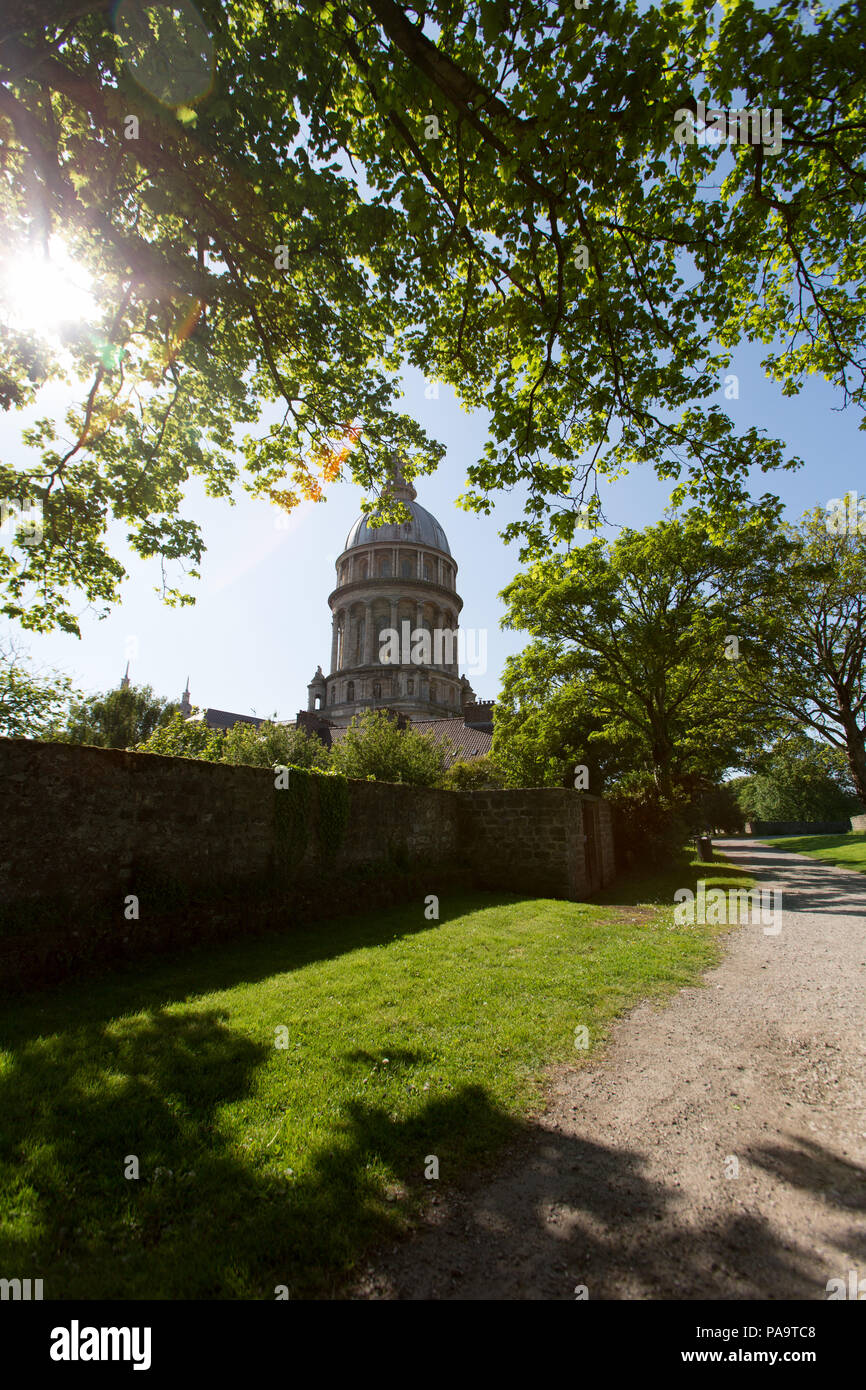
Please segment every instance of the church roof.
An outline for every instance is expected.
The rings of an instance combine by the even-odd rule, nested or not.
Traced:
[[[188,722],[202,722],[212,729],[227,731],[234,727],[238,723],[253,724],[257,729],[261,724],[264,718],[251,715],[244,715],[211,708],[207,708]]]
[[[414,500],[404,496],[399,498],[412,517],[411,522],[400,524],[388,524],[371,528],[368,524],[368,518],[363,515],[358,518],[348,533],[345,550],[375,542],[405,542],[414,543],[436,549],[450,556],[451,552],[445,532],[435,517]]]
[[[419,733],[431,735],[436,743],[449,739],[454,746],[453,755],[449,755],[448,766],[460,759],[469,759],[489,753],[492,747],[492,734],[484,730],[465,725],[463,718],[456,718],[424,721],[412,721],[411,728]]]

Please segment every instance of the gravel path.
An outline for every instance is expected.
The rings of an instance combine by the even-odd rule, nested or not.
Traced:
[[[442,1180],[427,1224],[414,1236],[373,1260],[349,1292],[355,1298],[574,1299],[576,1286],[585,1285],[590,1299],[826,1299],[828,1278],[866,1277],[866,1041],[866,878],[758,842],[718,841],[718,848],[762,882],[783,887],[782,931],[774,937],[749,924],[729,934],[724,961],[706,976],[706,988],[685,988],[663,1007],[643,1003],[615,1027],[606,1050],[592,1065],[553,1072],[547,1111],[531,1125],[529,1137],[488,1177],[454,1194]]]

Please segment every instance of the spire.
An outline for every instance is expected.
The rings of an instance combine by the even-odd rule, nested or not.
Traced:
[[[130,684],[129,679],[129,661],[127,661],[125,673],[121,681],[119,689],[123,690],[128,689]]]
[[[324,708],[326,684],[322,669],[319,664],[311,681],[308,685],[308,714]]]
[[[186,686],[181,699],[180,712],[185,716],[189,714],[191,710],[189,683],[189,676],[187,676]]]

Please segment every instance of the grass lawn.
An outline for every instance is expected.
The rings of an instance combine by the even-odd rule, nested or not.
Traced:
[[[777,847],[801,853],[836,866],[866,873],[866,832],[850,832],[839,835],[819,835],[792,837],[779,837],[766,841]]]
[[[582,1061],[600,1044],[611,1021],[645,995],[662,996],[692,983],[718,958],[717,927],[672,927],[672,891],[703,877],[725,887],[750,881],[730,865],[684,862],[664,876],[619,884],[593,905],[478,894],[441,902],[441,921],[426,921],[421,903],[284,934],[190,950],[6,1002],[0,1027],[0,1269],[5,1277],[44,1278],[44,1298],[274,1298],[276,1285],[288,1285],[291,1297],[333,1295],[366,1246],[405,1229],[424,1202],[523,1133],[527,1117],[542,1104],[545,1064]],[[574,1051],[575,1027],[589,1028],[590,1053]],[[439,1159],[440,1183],[424,1180],[428,1154]],[[130,1155],[141,1165],[138,1180],[123,1176]]]

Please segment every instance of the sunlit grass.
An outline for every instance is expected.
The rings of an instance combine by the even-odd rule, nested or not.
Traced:
[[[866,874],[866,832],[851,832],[840,835],[819,835],[773,838],[770,842],[776,847],[807,855],[818,860],[840,867]]]

